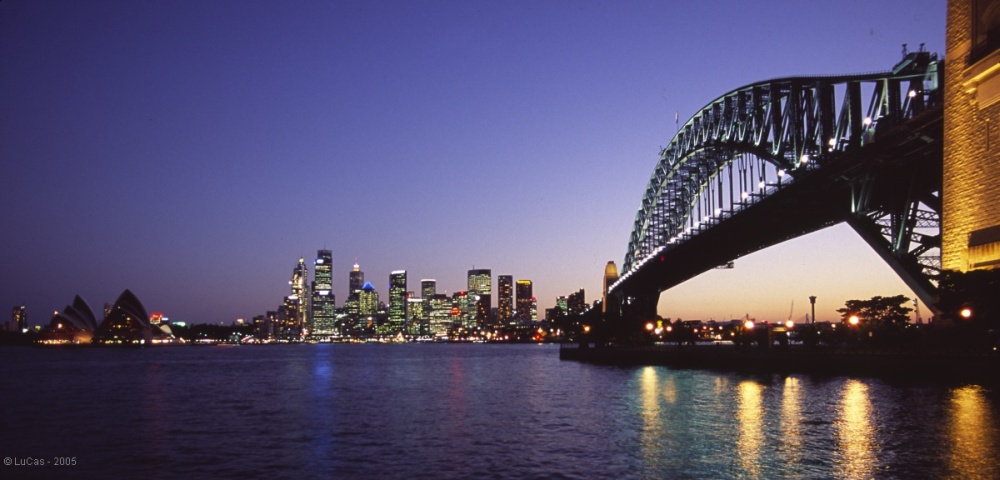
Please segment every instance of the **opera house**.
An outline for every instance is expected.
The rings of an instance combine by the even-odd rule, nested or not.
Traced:
[[[48,345],[69,344],[112,344],[139,345],[161,343],[171,343],[175,340],[168,326],[151,324],[149,316],[142,304],[131,291],[126,289],[117,299],[103,320],[99,324],[88,303],[77,294],[72,304],[67,306],[63,311],[54,315],[48,327],[42,332],[39,343]]]

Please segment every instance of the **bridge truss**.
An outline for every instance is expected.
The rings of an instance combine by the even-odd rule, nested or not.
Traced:
[[[889,72],[847,76],[781,78],[744,86],[714,99],[688,120],[661,152],[638,209],[619,281],[611,287],[613,291],[629,290],[631,278],[652,267],[649,263],[708,231],[730,221],[747,210],[805,181],[797,195],[804,197],[815,191],[845,191],[843,203],[836,194],[825,200],[842,205],[815,213],[816,218],[799,229],[789,229],[779,241],[846,220],[927,304],[932,304],[935,278],[940,269],[940,162],[913,160],[940,157],[941,99],[943,64],[927,52],[910,53]],[[767,244],[757,244],[717,260],[719,265]],[[673,286],[668,282],[657,285],[657,292]]]

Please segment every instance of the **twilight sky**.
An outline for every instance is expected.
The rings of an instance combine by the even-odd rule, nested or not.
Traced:
[[[227,322],[277,308],[299,256],[311,262],[320,248],[333,250],[336,303],[346,300],[348,272],[355,260],[384,297],[390,270],[407,269],[410,290],[419,291],[420,278],[437,278],[439,291],[464,290],[469,268],[490,268],[497,275],[534,280],[540,313],[560,296],[585,287],[588,302],[598,298],[605,262],[622,263],[635,212],[660,150],[675,132],[675,112],[682,123],[707,102],[741,85],[773,77],[885,71],[900,59],[902,43],[944,54],[945,1],[478,1],[4,1],[0,12],[0,308],[27,303],[30,323],[41,324],[80,293],[96,310],[129,287],[149,309],[187,323]],[[711,271],[661,295],[661,316],[725,320],[747,314],[763,320],[784,320],[794,300],[794,319],[802,320],[815,294],[819,320],[832,320],[846,299],[911,293],[853,231],[842,224],[737,260],[735,269]]]

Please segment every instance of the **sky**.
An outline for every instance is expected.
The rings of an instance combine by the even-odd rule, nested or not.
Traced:
[[[384,297],[391,270],[408,270],[409,289],[418,292],[420,279],[436,278],[439,292],[465,290],[467,270],[487,267],[497,274],[532,280],[540,312],[582,287],[589,302],[599,298],[605,262],[622,263],[635,214],[659,153],[681,123],[719,95],[746,84],[774,77],[888,71],[901,57],[902,43],[944,54],[945,1],[432,1],[4,1],[0,12],[0,308],[26,304],[31,324],[42,324],[79,294],[96,310],[130,288],[149,310],[189,323],[227,323],[275,309],[289,292],[288,281],[300,256],[311,265],[318,249],[333,250],[336,304],[346,300],[348,273],[355,262]],[[817,295],[817,319],[833,320],[846,299],[912,293],[851,229],[841,224],[736,260],[734,270],[712,270],[662,294],[659,311],[664,317],[723,320],[748,315],[765,320],[804,319],[810,295]]]

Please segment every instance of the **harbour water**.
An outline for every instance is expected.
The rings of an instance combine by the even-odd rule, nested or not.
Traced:
[[[558,360],[558,346],[446,344],[366,345],[317,344],[279,346],[43,349],[14,347],[0,348],[0,455],[5,456],[0,478],[827,478],[1000,478],[1000,393],[974,384],[791,375],[754,375],[656,367],[608,367]]]

